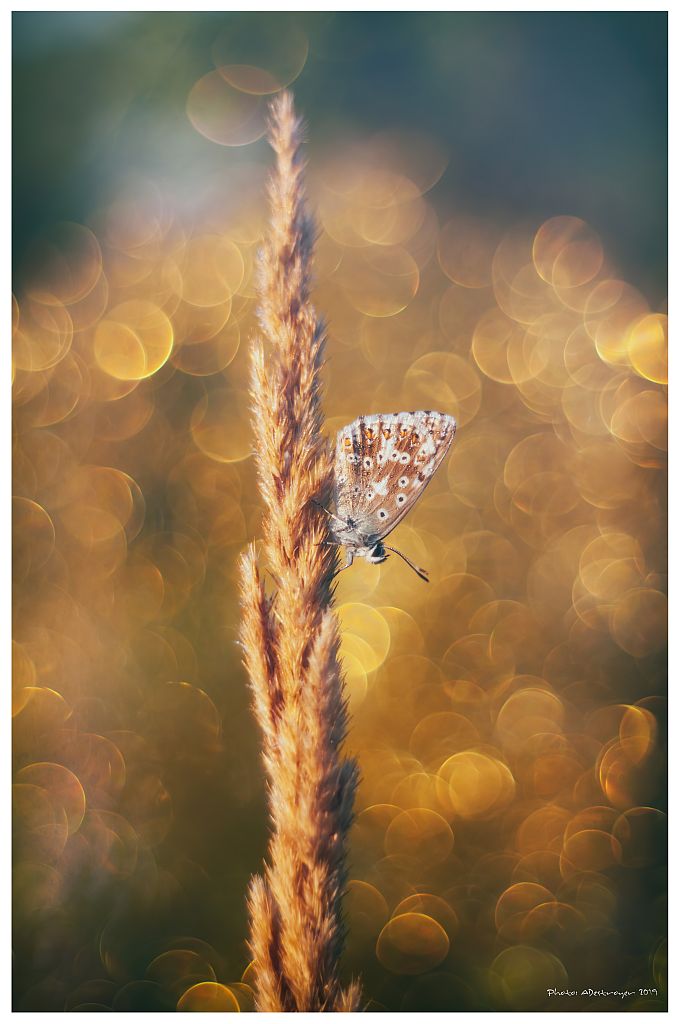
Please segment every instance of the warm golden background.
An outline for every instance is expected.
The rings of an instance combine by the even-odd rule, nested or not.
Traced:
[[[267,96],[291,82],[310,124],[309,189],[320,227],[314,300],[330,322],[326,408],[330,433],[360,413],[434,407],[454,414],[460,426],[452,454],[393,540],[432,575],[426,587],[395,557],[381,567],[356,564],[337,587],[353,723],[349,743],[363,771],[349,861],[347,972],[361,974],[370,1010],[661,1009],[665,1008],[665,632],[666,332],[664,226],[664,15],[195,15],[15,14],[14,625],[15,1009],[249,1010],[244,894],[266,848],[266,817],[258,748],[238,646],[237,555],[260,527],[247,399],[248,341],[254,329],[254,268],[265,219],[264,181],[271,158],[262,139]],[[630,996],[548,998],[550,988],[630,990]]]

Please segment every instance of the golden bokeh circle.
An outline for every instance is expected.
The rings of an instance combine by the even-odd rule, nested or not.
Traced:
[[[214,41],[211,48],[212,59],[219,73],[230,85],[241,91],[258,95],[272,94],[291,84],[302,73],[309,51],[309,41],[305,32],[291,17],[275,19],[271,24],[261,23],[255,33],[246,24],[235,22],[229,29],[220,33]]]
[[[633,656],[641,658],[661,650],[665,646],[667,635],[667,599],[665,594],[653,588],[640,587],[626,592],[617,603],[613,611],[611,626],[612,635],[621,648]]]
[[[239,389],[223,387],[210,389],[199,401],[192,412],[190,428],[192,438],[197,448],[210,458],[221,463],[241,462],[251,454],[252,446],[250,417],[246,393]]]
[[[420,807],[401,812],[390,822],[385,834],[385,849],[387,854],[415,858],[420,863],[431,865],[446,860],[454,846],[454,836],[450,826],[440,814],[427,808]]]
[[[176,1009],[180,1012],[240,1012],[239,1002],[230,988],[219,983],[207,981],[197,983],[186,990],[179,998]]]
[[[668,318],[663,314],[649,314],[636,321],[631,328],[628,337],[628,348],[631,363],[637,372],[646,379],[662,384],[668,383],[668,342],[667,338]]]
[[[343,656],[345,651],[356,660],[367,674],[379,667],[385,659],[390,648],[390,631],[385,619],[378,610],[369,605],[358,602],[349,602],[338,606],[337,613],[342,631],[342,641],[341,652]]]
[[[175,273],[175,288],[185,303],[201,309],[226,305],[239,289],[244,279],[245,267],[243,257],[237,245],[227,237],[216,234],[204,234],[189,239],[177,254],[171,265]]]
[[[465,819],[486,819],[500,813],[511,801],[515,792],[515,781],[508,767],[499,760],[480,751],[468,750],[453,755],[442,764],[437,774],[443,785],[440,790],[442,800],[450,805],[455,816]]]
[[[422,893],[418,892],[407,897],[396,906],[391,917],[395,918],[407,913],[418,913],[426,915],[439,923],[445,930],[450,941],[454,939],[460,928],[460,921],[455,911],[447,901],[441,897],[427,892]]]
[[[359,312],[371,317],[391,317],[405,309],[418,290],[419,272],[416,262],[405,249],[399,246],[382,246],[366,250],[357,250],[344,259],[336,275],[348,302]]]
[[[603,264],[603,252],[601,242],[590,226],[578,217],[560,216],[547,220],[536,233],[533,244],[533,261],[540,276],[557,289],[575,288],[588,283],[596,276]]]
[[[107,312],[107,317],[98,323],[94,340],[94,352],[97,363],[102,370],[116,379],[125,381],[145,379],[156,373],[170,357],[173,344],[173,332],[172,325],[166,314],[153,303],[143,300],[130,300],[119,305]]]
[[[418,358],[411,364],[406,373],[404,384],[415,405],[436,405],[440,410],[453,415],[459,428],[468,424],[478,412],[481,402],[481,383],[477,374],[470,362],[457,355],[443,352],[430,352]]]
[[[68,828],[70,834],[77,832],[83,820],[86,807],[86,799],[82,784],[75,774],[62,765],[44,762],[36,762],[22,768],[15,776],[16,783],[40,787],[48,794],[52,804],[63,808]]]
[[[548,1003],[548,988],[565,989],[568,985],[568,977],[564,965],[555,955],[547,951],[525,945],[515,945],[498,953],[489,970],[490,987],[495,1001],[500,1008],[510,1010],[535,1010]]]
[[[440,266],[450,280],[466,288],[478,289],[488,286],[491,282],[491,266],[498,239],[497,229],[488,223],[463,215],[457,215],[446,223],[439,231],[437,251]]]
[[[265,110],[260,97],[233,87],[217,70],[207,73],[194,84],[189,93],[186,104],[187,116],[196,131],[210,141],[224,146],[239,147],[255,142],[265,134]]]
[[[449,940],[445,930],[431,917],[425,914],[410,912],[392,918],[384,927],[379,936],[376,947],[376,954],[381,964],[388,970],[396,974],[422,974],[438,966],[447,957],[449,950]]]

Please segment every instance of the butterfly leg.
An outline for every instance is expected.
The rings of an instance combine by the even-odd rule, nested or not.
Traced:
[[[352,551],[347,551],[347,559],[346,563],[333,574],[333,578],[338,577],[339,573],[351,567],[354,559],[354,555]]]
[[[328,584],[339,575],[339,573],[350,567],[353,562],[354,556],[352,552],[347,552],[347,563],[334,572],[329,574],[324,580]],[[334,542],[330,541],[328,542],[324,542],[335,546],[342,546]]]
[[[312,503],[325,512],[330,518],[334,519],[344,527],[346,527],[346,522],[341,519],[329,510],[322,504],[314,499],[310,499]]]

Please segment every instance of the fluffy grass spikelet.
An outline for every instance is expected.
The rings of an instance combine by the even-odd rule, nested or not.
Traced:
[[[252,545],[241,560],[241,583],[243,614],[241,637],[256,717],[261,730],[271,829],[265,876],[253,878],[249,894],[250,944],[256,970],[256,1006],[259,1011],[350,1011],[360,1009],[360,992],[356,982],[343,989],[338,978],[338,963],[344,940],[341,903],[345,880],[345,848],[357,779],[356,764],[339,753],[347,729],[347,710],[338,655],[339,640],[330,582],[336,563],[335,548],[329,544],[327,518],[314,502],[327,504],[332,478],[332,456],[322,434],[321,377],[325,329],[310,303],[310,278],[315,232],[304,198],[301,124],[295,116],[291,94],[281,93],[272,104],[269,138],[277,159],[269,187],[270,223],[260,262],[259,291],[260,336],[253,345],[251,390],[258,478],[264,504],[262,556],[277,587],[273,597],[266,594]]]

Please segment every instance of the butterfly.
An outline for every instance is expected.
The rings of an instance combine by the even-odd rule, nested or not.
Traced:
[[[388,550],[397,554],[427,583],[428,575],[401,552],[384,544],[385,539],[415,504],[449,450],[456,432],[456,422],[450,415],[431,411],[419,411],[360,416],[337,433],[334,469],[334,491],[335,513],[325,509],[331,519],[332,543],[345,548],[347,561],[338,572],[350,567],[355,557],[361,556],[373,565],[386,561]]]

